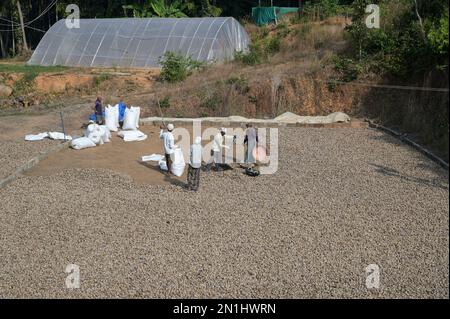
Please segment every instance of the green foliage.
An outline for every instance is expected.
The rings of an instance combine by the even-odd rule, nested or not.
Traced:
[[[239,76],[233,76],[229,78],[224,82],[229,85],[233,85],[237,91],[241,93],[241,94],[245,94],[249,92],[250,90],[250,88],[249,83],[247,78],[241,75]]]
[[[24,74],[22,78],[14,83],[13,88],[14,95],[18,95],[31,93],[33,90],[34,85],[33,80],[40,74],[37,72],[29,72]]]
[[[94,77],[94,83],[96,87],[98,87],[104,82],[111,78],[111,75],[107,73],[102,73],[99,75]]]
[[[267,62],[270,58],[281,50],[281,45],[282,39],[286,37],[290,32],[288,26],[282,26],[276,28],[276,32],[271,36],[266,26],[259,28],[258,32],[252,35],[252,41],[249,47],[249,52],[235,52],[235,60],[243,64],[252,66]]]
[[[362,70],[362,66],[358,64],[358,62],[352,59],[335,56],[333,60],[334,66],[335,71],[338,73],[339,79],[340,81],[349,82],[353,81],[357,79]]]
[[[418,10],[424,22],[421,26],[414,7],[413,1],[401,0],[383,0],[379,2],[384,23],[380,29],[369,29],[365,24],[366,13],[365,9],[367,5],[372,3],[372,0],[355,0],[352,6],[352,24],[346,27],[353,49],[349,57],[355,59],[368,70],[378,74],[383,73],[399,76],[406,77],[448,64],[448,3],[441,1],[420,2]],[[423,32],[426,35],[424,39]]]
[[[188,16],[195,17],[199,16],[206,17],[213,17],[220,16],[222,12],[221,8],[211,5],[209,0],[189,0],[185,1],[179,0],[147,0],[147,2],[128,5],[124,5],[122,6],[124,10],[132,10],[134,17],[164,17],[179,18]]]
[[[219,109],[222,104],[222,97],[218,92],[214,92],[214,93],[204,96],[201,103],[201,107],[207,108],[208,109],[212,111],[216,111],[219,110]]]
[[[289,27],[287,23],[281,23],[277,25],[276,30],[279,37],[284,38],[289,35],[290,31]]]
[[[206,65],[205,63],[198,61],[194,60],[190,57],[186,57],[178,54],[174,52],[166,52],[162,58],[160,59],[160,63],[162,67],[160,76],[162,80],[172,83],[183,81],[190,75],[191,75],[193,71],[203,69]]]
[[[323,20],[332,16],[341,15],[345,14],[349,11],[348,6],[344,5],[345,1],[344,2],[337,0],[315,0],[311,1],[306,1],[304,5],[304,10],[303,14],[301,18],[297,17],[293,17],[291,22],[298,23],[302,21],[316,20],[318,19]]]
[[[262,63],[262,59],[260,49],[259,47],[252,44],[251,44],[248,52],[237,51],[235,54],[235,59],[236,61],[246,65],[253,66]]]
[[[126,10],[133,10],[133,16],[141,18],[144,17],[154,17],[177,18],[186,17],[187,15],[182,11],[185,7],[180,0],[177,0],[169,2],[165,0],[149,0],[142,5],[137,4],[129,5],[125,5],[122,7]]]
[[[170,100],[170,96],[165,96],[161,101],[160,99],[159,106],[163,109],[165,109],[170,108],[171,104]]]
[[[442,16],[439,21],[434,21],[430,23],[428,35],[428,39],[433,51],[436,54],[440,56],[448,56],[449,50],[449,12],[447,7],[447,10]]]

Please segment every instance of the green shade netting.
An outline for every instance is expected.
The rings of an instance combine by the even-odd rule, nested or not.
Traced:
[[[268,24],[277,20],[278,20],[281,15],[289,13],[298,12],[299,8],[289,7],[253,7],[252,10],[252,18],[255,24],[259,26]]]

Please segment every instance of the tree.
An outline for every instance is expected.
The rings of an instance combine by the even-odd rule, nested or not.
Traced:
[[[133,17],[154,17],[175,18],[179,18],[188,16],[182,11],[185,7],[180,0],[169,2],[165,0],[148,0],[147,2],[141,5],[137,4],[127,5],[122,6],[125,10],[129,9],[133,10]]]

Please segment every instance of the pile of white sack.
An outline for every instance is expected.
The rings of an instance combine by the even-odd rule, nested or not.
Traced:
[[[132,106],[126,109],[123,124],[122,130],[119,132],[119,105],[112,106],[108,105],[105,109],[105,123],[108,129],[112,132],[118,132],[118,136],[124,139],[125,142],[142,141],[148,138],[147,135],[138,130],[139,126],[140,114],[140,107],[136,107]]]
[[[186,165],[183,154],[181,148],[177,148],[171,155],[172,163],[171,171],[174,176],[180,177],[183,175]],[[143,162],[153,161],[158,162],[159,167],[163,171],[167,171],[168,169],[166,161],[164,156],[162,155],[157,154],[153,154],[149,156],[143,156],[142,159]]]
[[[120,124],[119,123],[119,105],[112,106],[108,105],[105,109],[105,125],[98,125],[92,122],[87,128],[84,137],[78,138],[72,141],[72,148],[77,150],[94,147],[98,145],[102,145],[105,143],[109,143],[111,139],[111,132],[116,132],[119,137],[123,138],[125,142],[142,141],[148,138],[147,135],[138,130],[140,117],[140,107],[135,107],[127,108],[125,111],[125,115],[122,130],[119,131]]]
[[[83,137],[72,140],[71,145],[72,148],[78,150],[94,147],[98,145],[102,145],[105,143],[109,143],[111,138],[111,133],[106,125],[99,125],[91,122],[88,126]]]

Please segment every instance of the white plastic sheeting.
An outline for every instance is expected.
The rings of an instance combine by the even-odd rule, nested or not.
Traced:
[[[80,28],[67,28],[64,20],[59,21],[51,27],[40,42],[28,63],[32,65],[58,65],[78,67],[134,67],[139,68],[158,67],[160,58],[165,52],[172,51],[199,61],[224,61],[233,59],[235,51],[246,51],[251,40],[243,27],[232,17],[219,17],[217,18],[135,18],[107,19],[80,19]]]

